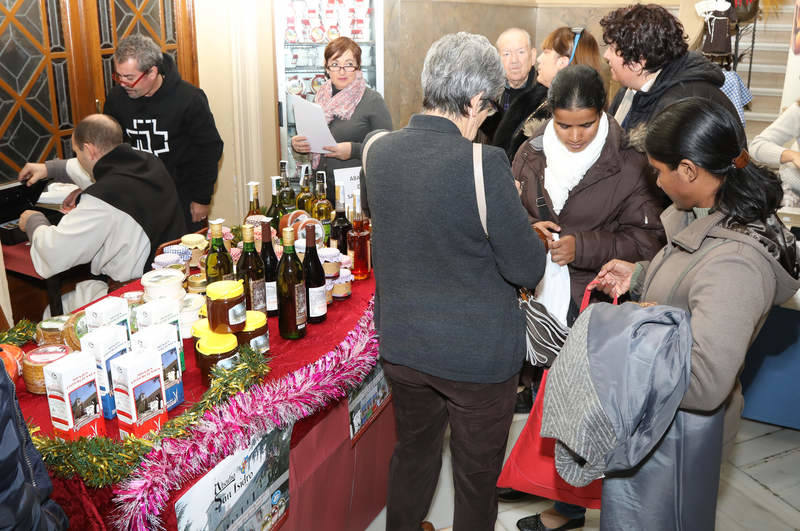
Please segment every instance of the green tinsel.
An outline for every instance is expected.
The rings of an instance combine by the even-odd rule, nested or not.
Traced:
[[[185,412],[167,422],[158,434],[152,434],[151,440],[129,437],[122,441],[117,441],[108,437],[81,438],[76,441],[66,441],[36,435],[40,428],[30,427],[34,444],[41,453],[48,468],[60,477],[68,478],[78,474],[89,487],[100,488],[115,484],[127,477],[154,445],[164,438],[178,438],[185,437],[189,428],[207,411],[238,393],[246,390],[263,380],[270,370],[267,359],[247,346],[241,346],[239,350],[239,362],[231,369],[213,367],[211,385],[198,402]]]
[[[34,338],[36,330],[36,325],[32,322],[26,319],[22,319],[13,327],[6,331],[0,332],[0,344],[11,344],[20,347]]]

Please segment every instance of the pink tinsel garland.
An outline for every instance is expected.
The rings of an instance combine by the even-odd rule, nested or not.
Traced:
[[[373,301],[368,307],[356,326],[338,346],[315,362],[299,369],[279,380],[257,385],[207,412],[199,423],[190,429],[186,438],[161,440],[161,445],[145,456],[136,470],[115,489],[117,512],[114,523],[117,528],[137,530],[162,529],[161,514],[169,499],[171,491],[179,489],[185,483],[205,473],[227,456],[248,446],[253,437],[275,428],[284,427],[325,407],[329,402],[340,399],[369,373],[377,360],[377,346],[373,318]]]

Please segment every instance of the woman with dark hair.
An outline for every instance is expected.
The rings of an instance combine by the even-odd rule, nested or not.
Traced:
[[[493,137],[493,144],[506,150],[507,155],[511,161],[515,153],[530,134],[550,118],[550,113],[545,103],[548,90],[556,74],[570,64],[582,64],[587,65],[599,71],[602,66],[602,57],[596,40],[589,32],[582,28],[560,27],[550,33],[542,42],[542,52],[537,58],[537,73],[536,84],[513,101],[497,127]]]
[[[322,107],[332,135],[337,142],[335,146],[325,146],[326,154],[311,153],[312,167],[317,170],[327,170],[327,192],[329,201],[335,201],[335,191],[333,169],[361,166],[361,150],[364,139],[369,132],[380,129],[392,129],[391,117],[382,96],[376,91],[366,86],[361,69],[361,48],[357,43],[346,37],[339,37],[328,44],[324,51],[325,69],[328,79],[317,92],[315,102]],[[291,145],[295,152],[305,154],[310,152],[310,145],[305,136],[297,135],[291,138]]]
[[[619,90],[608,110],[627,132],[639,124],[646,124],[652,115],[670,103],[689,96],[698,96],[710,99],[736,115],[736,110],[730,100],[720,89],[724,83],[725,77],[721,69],[697,52],[689,52],[683,26],[678,19],[663,7],[655,4],[636,4],[614,10],[601,19],[600,24],[603,29],[603,40],[608,46],[604,56],[610,67],[613,79],[619,82],[624,89]]]
[[[602,80],[596,70],[583,64],[565,67],[555,76],[549,91],[547,102],[553,118],[522,146],[515,157],[512,172],[520,187],[522,200],[534,228],[546,238],[552,262],[568,269],[570,288],[569,312],[557,316],[569,326],[575,320],[585,288],[610,258],[623,254],[633,261],[651,258],[663,244],[663,230],[659,221],[661,202],[656,189],[649,183],[646,157],[628,145],[627,137],[613,118],[604,112],[606,94]],[[583,525],[585,508],[556,501],[555,507],[541,514],[521,519],[517,525],[523,531],[534,529],[572,529]]]
[[[691,317],[692,344],[690,385],[681,403],[681,408],[696,413],[711,415],[725,408],[723,444],[729,448],[735,437],[743,405],[739,376],[748,349],[764,322],[771,307],[785,301],[800,288],[797,241],[775,214],[782,197],[781,183],[774,173],[753,163],[745,147],[745,139],[735,115],[702,98],[690,98],[672,104],[655,116],[648,125],[645,147],[651,164],[658,172],[658,184],[674,203],[661,216],[667,236],[667,245],[649,262],[634,263],[616,259],[603,266],[597,277],[599,288],[608,294],[630,293],[633,299],[650,303],[670,304],[688,311]]]

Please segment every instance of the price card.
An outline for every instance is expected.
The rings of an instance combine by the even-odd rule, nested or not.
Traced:
[[[361,206],[360,201],[360,178],[361,166],[333,170],[336,187],[342,186],[343,201],[346,211],[350,211],[353,207],[353,197],[358,196],[356,208],[360,210]]]

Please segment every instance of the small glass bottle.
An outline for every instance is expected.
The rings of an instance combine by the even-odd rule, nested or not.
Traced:
[[[326,320],[327,314],[327,307],[325,287],[326,281],[324,269],[318,255],[316,244],[316,227],[310,224],[305,227],[306,235],[306,249],[303,261],[303,269],[305,277],[308,309],[308,322],[313,323],[320,323]]]
[[[297,210],[303,210],[310,213],[311,204],[314,198],[313,194],[311,192],[311,174],[309,166],[304,166],[302,180],[300,185],[301,191],[297,196],[296,203]]]
[[[327,246],[330,240],[331,226],[331,215],[334,208],[326,196],[326,181],[325,172],[317,172],[316,191],[316,200],[313,205],[311,215],[322,223],[324,230],[323,242]]]
[[[336,247],[343,254],[347,254],[347,234],[352,229],[352,225],[346,216],[344,202],[343,192],[341,186],[336,186],[336,203],[335,216],[331,223],[330,247]]]
[[[260,215],[261,211],[259,201],[259,183],[255,181],[252,181],[247,183],[249,191],[249,208],[248,212],[245,217],[245,222],[249,216],[256,215]]]
[[[236,271],[236,277],[243,282],[247,310],[266,312],[265,267],[263,260],[255,250],[254,233],[254,226],[245,223],[242,227],[243,251],[238,261]]]
[[[278,198],[278,193],[280,182],[280,176],[271,176],[271,183],[272,197],[270,205],[265,215],[270,218],[270,224],[277,232],[279,229],[279,220],[280,216]]]
[[[274,316],[278,315],[278,305],[276,285],[278,265],[279,261],[275,253],[271,233],[271,224],[266,222],[261,222],[262,240],[261,257],[264,264],[265,272],[266,313],[270,316]]]
[[[364,218],[360,211],[356,209],[354,203],[354,212],[353,227],[348,234],[348,253],[352,259],[353,263],[351,271],[355,280],[362,280],[369,277],[370,269],[370,232],[364,228]]]
[[[234,280],[234,276],[233,259],[224,244],[223,238],[222,227],[223,219],[218,219],[209,222],[211,237],[211,244],[210,249],[206,258],[206,278],[208,284],[223,280]]]
[[[306,293],[302,264],[295,253],[294,246],[295,236],[294,231],[291,227],[283,228],[283,254],[278,265],[277,288],[279,315],[279,330],[280,336],[286,339],[298,339],[304,337],[306,333],[307,312]]]
[[[283,216],[296,210],[296,195],[294,190],[290,184],[287,171],[287,162],[283,160],[280,163],[280,187],[278,193],[278,205],[280,216]]]

